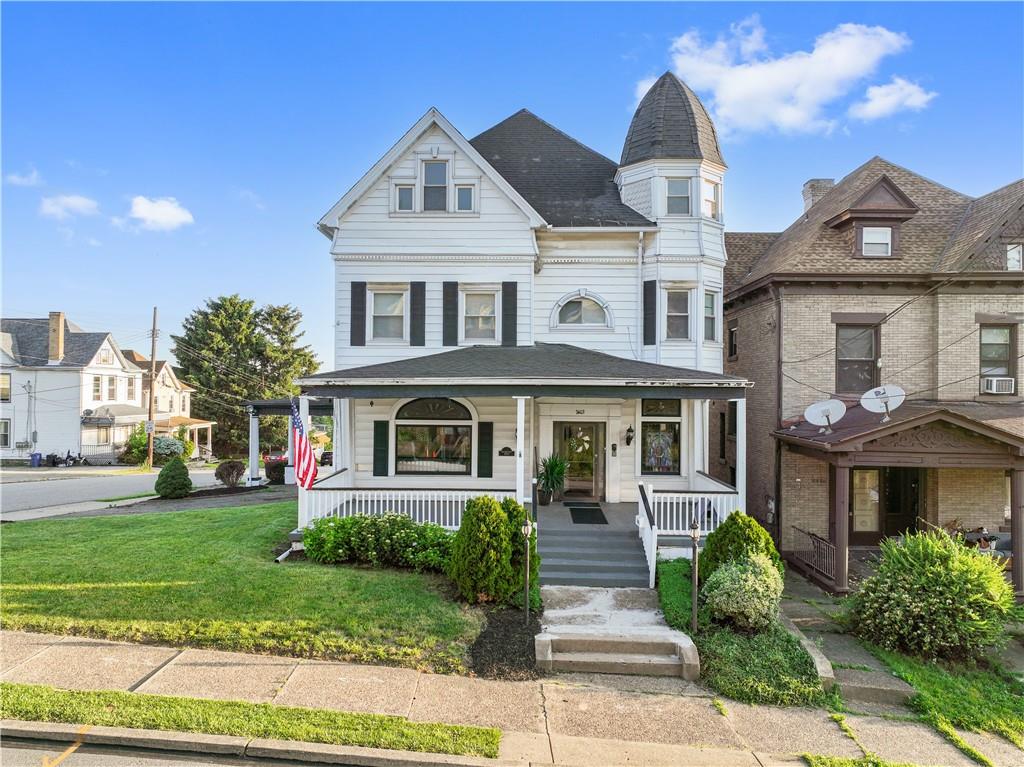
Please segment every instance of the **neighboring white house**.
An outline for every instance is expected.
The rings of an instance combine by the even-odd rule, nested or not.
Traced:
[[[0,457],[7,459],[27,459],[31,453],[81,453],[88,459],[105,462],[114,460],[135,424],[145,420],[146,411],[142,406],[142,371],[124,356],[111,335],[105,332],[87,332],[66,319],[63,312],[51,312],[48,318],[2,318],[0,328]]]
[[[742,431],[745,380],[723,375],[724,164],[713,124],[694,92],[667,72],[642,99],[627,133],[620,163],[613,162],[523,109],[469,141],[437,109],[431,109],[318,221],[335,261],[335,370],[299,380],[307,407],[332,405],[335,416],[335,474],[317,486],[421,493],[491,491],[529,500],[537,460],[558,452],[570,460],[568,495],[600,502],[637,502],[639,482],[652,484],[655,492],[694,493],[686,502],[709,503],[706,493],[736,493],[707,476],[708,401],[737,400]]]

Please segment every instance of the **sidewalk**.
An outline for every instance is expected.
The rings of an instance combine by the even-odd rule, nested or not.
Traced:
[[[726,716],[719,712],[705,689],[680,679],[590,675],[561,675],[523,683],[421,673],[405,669],[201,650],[170,648],[16,632],[0,632],[0,680],[73,689],[105,689],[399,715],[411,720],[496,727],[503,731],[500,758],[524,763],[569,765],[660,764],[743,765],[762,767],[800,763],[795,756],[804,752],[853,758],[863,755],[860,749],[823,710],[750,706],[725,700]],[[848,716],[847,723],[867,747],[885,759],[924,765],[971,766],[975,764],[926,725],[871,716]],[[1013,764],[1013,747],[974,734],[966,736],[1001,766]]]

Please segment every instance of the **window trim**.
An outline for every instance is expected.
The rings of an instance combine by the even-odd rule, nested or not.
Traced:
[[[1024,271],[1024,243],[1014,242],[1007,242],[1005,245],[1005,269],[1009,272],[1017,272]],[[1017,253],[1017,266],[1013,268],[1010,267],[1010,253],[1011,249],[1016,249]]]
[[[720,311],[720,299],[721,293],[713,290],[704,289],[701,316],[701,338],[704,343],[721,343],[721,322],[719,321]],[[708,338],[707,333],[707,321],[709,318],[713,320],[713,337]],[[712,296],[712,315],[709,317],[707,313],[707,297]]]
[[[665,217],[693,217],[693,188],[692,177],[671,177],[666,178],[665,193],[665,208],[664,213]],[[669,200],[675,198],[683,198],[684,195],[674,195],[670,193],[670,186],[672,182],[684,182],[687,187],[687,193],[684,198],[687,200],[687,213],[674,213],[669,210]]]
[[[549,319],[549,325],[550,329],[574,332],[589,332],[587,331],[614,329],[615,325],[614,315],[610,305],[602,296],[585,288],[580,288],[561,297],[553,306]],[[560,319],[561,309],[567,304],[578,299],[591,299],[603,309],[605,316],[605,323],[562,323]]]
[[[477,185],[472,183],[456,182],[454,185],[454,212],[462,214],[471,214],[477,212]],[[467,209],[462,209],[459,205],[459,192],[462,190],[469,190],[471,197],[471,206]]]
[[[485,284],[459,283],[458,302],[458,345],[501,345],[502,295],[501,283],[494,284],[490,283]],[[495,315],[495,334],[493,339],[467,338],[465,333],[466,305],[465,297],[470,294],[478,295],[483,294],[489,294],[494,296]]]
[[[95,427],[96,435],[96,445],[111,445],[112,429],[110,426],[98,425]],[[106,431],[106,438],[103,442],[99,439],[103,429]]]
[[[0,449],[8,449],[11,447],[12,439],[12,418],[0,418],[0,424],[6,424],[6,430],[0,430]]]
[[[679,416],[655,415],[643,416],[643,399],[639,397],[636,401],[636,421],[637,425],[635,455],[635,476],[682,478],[688,477],[689,438],[687,428],[688,420],[688,413],[686,402],[680,400]],[[643,443],[643,427],[644,423],[677,423],[679,427],[679,472],[675,474],[660,472],[649,472],[644,470],[642,453]],[[663,397],[658,399],[675,399]]]
[[[701,178],[701,188],[700,211],[702,217],[718,222],[723,222],[722,187],[722,183],[713,179],[707,178]],[[705,213],[705,202],[713,202],[715,206],[715,215]],[[707,198],[707,189],[714,189],[715,193],[713,198]]]
[[[738,322],[734,320],[729,323],[726,336],[726,346],[727,360],[734,361],[738,359]]]
[[[0,373],[0,402],[9,403],[12,401],[12,391],[13,379],[11,373],[3,372],[5,373]],[[6,387],[6,395],[5,397],[3,391]],[[6,379],[6,385],[3,383]]]
[[[1018,361],[1014,352],[1017,346],[1017,324],[1011,323],[980,323],[979,328],[978,356],[979,368],[978,378],[979,394],[998,397],[1011,396],[1019,396],[1018,383]],[[996,328],[1009,330],[1009,337],[1007,343],[1007,374],[1003,376],[983,375],[981,371],[983,361],[981,356],[982,338],[982,331],[987,328],[991,329]],[[1010,395],[1004,395],[985,393],[982,388],[983,378],[1004,377],[1015,379],[1014,392]]]
[[[367,284],[366,339],[366,345],[408,345],[410,336],[410,288],[407,283],[395,284],[379,284]],[[375,338],[373,332],[373,324],[376,293],[400,293],[403,297],[403,332],[401,338]]]
[[[106,401],[117,401],[117,376],[106,376]]]
[[[452,212],[452,197],[453,177],[452,169],[454,164],[449,157],[432,157],[421,159],[420,176],[420,212],[438,214]],[[445,171],[444,196],[445,201],[443,209],[426,209],[426,192],[428,188],[433,189],[441,188],[441,185],[426,183],[426,169],[429,164],[439,164],[444,166]]]
[[[393,195],[392,208],[395,213],[406,214],[416,212],[416,186],[414,182],[410,181],[408,183],[394,182],[392,186],[393,190]],[[410,192],[410,207],[406,209],[401,207],[400,202],[400,190],[408,189]]]
[[[102,401],[103,397],[103,377],[99,375],[92,375],[92,397],[93,401]]]
[[[838,383],[840,374],[839,367],[840,359],[839,355],[840,351],[839,334],[841,328],[858,328],[872,331],[874,356],[872,370],[872,382],[863,391],[868,390],[879,385],[880,376],[879,363],[881,356],[881,342],[880,325],[867,325],[852,323],[842,323],[835,326],[834,384],[836,394],[862,395],[864,391],[851,392],[843,391]],[[842,358],[863,361],[867,360],[863,358]]]
[[[855,258],[870,260],[887,260],[900,258],[899,247],[899,222],[890,220],[864,220],[854,222],[854,236],[853,249]],[[886,255],[864,255],[863,248],[864,228],[886,228],[890,230],[890,253]]]
[[[693,342],[693,295],[696,290],[695,286],[679,286],[667,285],[662,288],[665,310],[661,313],[663,324],[662,338],[666,343]],[[669,298],[671,293],[682,293],[686,295],[687,307],[687,312],[684,314],[676,312],[672,316],[683,316],[687,317],[686,326],[686,337],[669,336],[669,327],[668,318],[670,314],[669,309]]]
[[[478,477],[477,450],[479,436],[478,431],[480,416],[474,404],[468,399],[457,397],[448,397],[443,399],[450,399],[466,408],[471,419],[447,420],[417,419],[398,419],[398,413],[407,404],[423,397],[408,397],[396,401],[389,415],[389,438],[392,446],[389,452],[388,477],[417,476],[470,478],[474,479]],[[397,432],[398,426],[462,426],[471,425],[471,440],[469,449],[471,460],[469,473],[411,472],[397,473],[397,453],[398,447]]]
[[[135,401],[137,392],[136,376],[128,376],[126,380],[126,399]]]

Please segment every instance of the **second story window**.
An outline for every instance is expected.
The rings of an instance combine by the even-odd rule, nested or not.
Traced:
[[[717,312],[717,298],[715,292],[706,291],[704,295],[704,341],[714,341],[718,340]]]
[[[1024,245],[1017,243],[1015,244],[1006,244],[1006,267],[1007,271],[1022,271],[1024,268],[1024,258],[1022,258],[1024,250]]]
[[[117,397],[117,379],[113,376],[109,376],[107,379],[107,400],[115,400]]]
[[[717,182],[703,179],[701,183],[703,191],[702,208],[702,212],[705,217],[711,218],[717,221],[721,221],[721,185]]]
[[[728,348],[727,351],[729,359],[735,359],[738,355],[738,326],[733,326],[728,329],[727,344]]]
[[[134,400],[136,396],[136,378],[130,375],[127,379],[127,399]]]
[[[892,229],[888,227],[864,227],[860,229],[861,235],[861,254],[866,257],[888,257],[893,255]]]
[[[671,339],[689,339],[689,291],[683,290],[668,290],[667,297],[666,338]]]
[[[493,292],[466,292],[464,298],[463,337],[468,342],[497,340],[497,294]]]
[[[188,398],[187,394],[181,394],[181,413],[187,413],[188,409]]]
[[[399,341],[405,338],[405,292],[374,291],[369,294],[372,303],[371,318],[371,339],[376,340],[382,340]]]
[[[92,396],[93,400],[101,400],[102,396],[102,378],[99,376],[93,376],[92,387]]]
[[[690,183],[689,179],[667,179],[667,192],[666,215],[690,216]]]
[[[1013,387],[1005,382],[992,382],[986,383],[986,378],[1014,378],[1014,361],[1012,351],[1012,343],[1013,335],[1011,326],[983,326],[980,330],[980,375],[982,382],[982,391],[990,393],[1013,393]]]
[[[836,392],[844,394],[861,394],[877,385],[878,353],[877,327],[861,325],[836,325]]]
[[[11,374],[7,373],[0,374],[0,402],[11,402]]]
[[[447,179],[447,163],[443,161],[428,161],[423,163],[424,171],[423,198],[423,211],[444,211],[448,210]]]

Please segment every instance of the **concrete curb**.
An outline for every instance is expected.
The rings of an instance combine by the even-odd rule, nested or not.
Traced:
[[[794,622],[781,611],[779,617],[784,628],[797,639],[812,659],[817,674],[824,690],[829,692],[835,685],[835,674],[832,664],[815,643],[808,639]]]
[[[526,763],[518,761],[347,746],[194,733],[97,726],[88,727],[83,733],[83,725],[13,720],[1,720],[0,737],[53,742],[80,742],[84,744],[115,746],[184,753],[288,760],[321,764],[351,765],[355,767],[496,767],[523,767]]]

